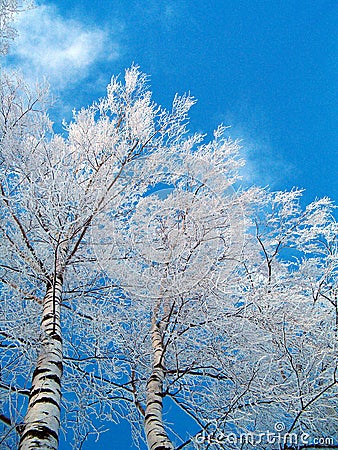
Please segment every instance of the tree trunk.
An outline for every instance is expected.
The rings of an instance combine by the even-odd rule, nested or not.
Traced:
[[[163,405],[163,383],[165,375],[163,363],[164,355],[164,350],[160,328],[156,321],[156,315],[153,316],[151,331],[153,354],[152,372],[147,383],[146,401],[145,422],[145,431],[149,450],[173,450],[174,447],[167,435],[164,427],[162,415]]]
[[[23,431],[20,439],[19,450],[27,450],[39,448],[46,450],[58,448],[58,435],[60,424],[61,383],[63,356],[62,351],[62,342],[60,320],[60,314],[62,295],[62,276],[56,276],[53,285],[47,286],[46,294],[44,298],[41,325],[42,340],[40,352],[36,368],[33,374],[32,383],[28,408],[24,421]]]

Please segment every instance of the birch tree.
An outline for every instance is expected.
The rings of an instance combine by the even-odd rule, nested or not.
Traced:
[[[186,135],[187,112],[194,101],[189,96],[175,97],[170,113],[153,105],[144,77],[135,66],[126,72],[124,84],[114,77],[105,99],[74,114],[74,120],[66,126],[65,136],[53,135],[44,106],[47,89],[41,87],[34,95],[16,78],[2,78],[1,166],[2,200],[1,245],[2,347],[2,383],[4,443],[10,449],[16,439],[11,430],[20,432],[21,448],[57,448],[61,404],[65,412],[61,421],[74,429],[74,448],[80,447],[90,432],[100,434],[99,420],[129,419],[136,445],[145,440],[150,449],[195,447],[238,448],[238,442],[228,442],[227,437],[271,430],[280,422],[300,439],[304,428],[315,435],[334,436],[334,414],[337,388],[336,357],[337,300],[335,274],[337,265],[336,225],[331,215],[332,205],[328,199],[317,200],[302,211],[299,191],[270,193],[263,189],[234,190],[241,164],[238,145],[226,137],[226,128],[218,128],[212,141],[206,143],[202,135]],[[168,423],[169,407],[187,419],[189,436]],[[63,369],[64,389],[75,393],[61,401],[61,379]],[[27,372],[33,383],[27,383]]]
[[[131,422],[140,424],[133,430],[136,443],[144,439],[150,449],[195,447],[200,448],[247,448],[255,444],[267,449],[272,445],[271,436],[279,432],[284,448],[291,448],[294,443],[310,445],[317,436],[336,438],[335,428],[337,399],[337,302],[336,298],[337,244],[336,223],[332,216],[332,203],[327,199],[315,201],[303,210],[300,205],[301,191],[271,193],[258,189],[231,195],[218,189],[217,198],[204,181],[208,179],[211,186],[217,177],[217,187],[221,185],[217,165],[209,165],[210,154],[206,160],[200,159],[206,149],[202,146],[190,157],[194,160],[189,179],[177,174],[176,184],[143,198],[128,221],[127,228],[121,222],[114,231],[114,248],[121,250],[119,254],[106,250],[108,222],[104,227],[105,239],[100,255],[107,271],[124,281],[127,300],[119,312],[121,327],[116,343],[127,355],[125,371],[133,391],[135,409],[131,409],[132,403],[126,404]],[[166,408],[175,411],[187,425],[192,436],[180,435],[181,427],[169,426],[164,414]],[[237,164],[224,149],[232,149],[232,157],[236,154],[236,146],[228,142],[218,146],[231,168],[237,169]],[[187,175],[188,158],[180,161],[179,165]],[[166,418],[171,421],[177,416],[169,413]],[[123,230],[122,236],[119,245],[117,236]],[[122,246],[128,240],[130,248]]]
[[[188,112],[195,100],[189,96],[175,97],[170,112],[152,102],[146,76],[134,66],[127,70],[123,82],[114,76],[104,99],[75,113],[62,135],[54,135],[46,110],[49,89],[43,84],[31,90],[18,75],[1,72],[0,142],[1,148],[1,273],[1,389],[3,436],[1,446],[22,448],[57,448],[61,423],[73,437],[73,449],[82,447],[89,433],[101,434],[100,421],[130,420],[135,444],[142,447],[143,440],[150,450],[191,448],[248,448],[258,442],[240,441],[242,434],[253,439],[280,424],[300,442],[304,430],[312,436],[335,436],[337,377],[337,232],[330,200],[322,199],[300,208],[301,191],[271,193],[264,189],[234,190],[239,182],[239,170],[242,164],[237,143],[226,137],[226,129],[220,126],[209,143],[203,135],[187,133]],[[18,2],[2,2],[2,28],[11,39],[11,7],[18,8]],[[176,413],[188,424],[185,434],[177,424]],[[269,449],[272,442],[261,441],[259,447]],[[292,447],[293,442],[283,442],[284,448]]]
[[[89,233],[98,215],[106,211],[112,221],[120,215],[125,215],[145,189],[157,180],[157,173],[153,171],[160,154],[173,153],[172,149],[184,134],[187,111],[194,102],[189,96],[175,98],[172,111],[168,112],[157,107],[151,100],[151,94],[146,88],[146,76],[140,73],[136,66],[126,71],[125,84],[113,77],[106,98],[88,108],[75,113],[73,122],[66,126],[67,137],[54,135],[41,126],[39,132],[26,135],[9,135],[2,144],[3,162],[2,199],[3,207],[2,234],[4,242],[3,251],[6,261],[2,264],[3,272],[2,280],[11,297],[13,288],[41,304],[41,334],[39,355],[33,375],[28,407],[21,433],[20,448],[29,448],[40,445],[50,448],[57,448],[60,412],[61,379],[63,363],[61,320],[62,293],[67,277],[74,277],[89,262],[93,262],[92,279],[98,279],[88,242],[94,235]],[[7,110],[21,116],[16,107],[17,103],[21,104],[21,99],[9,98]],[[9,120],[4,115],[4,131]],[[6,340],[10,333],[5,331]]]

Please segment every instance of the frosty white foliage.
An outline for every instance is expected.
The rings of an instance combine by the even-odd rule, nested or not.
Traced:
[[[189,435],[203,431],[212,437],[214,423],[223,433],[273,430],[275,422],[282,421],[289,432],[300,434],[305,428],[315,436],[334,436],[337,400],[337,228],[330,199],[318,199],[305,208],[300,207],[301,191],[271,192],[263,189],[235,190],[241,164],[238,144],[227,137],[224,125],[217,128],[212,139],[188,133],[188,111],[195,101],[190,95],[176,96],[171,109],[161,108],[153,102],[146,78],[135,65],[125,72],[124,80],[113,77],[104,99],[74,114],[63,135],[53,135],[45,110],[48,89],[41,86],[32,92],[16,74],[1,75],[0,143],[1,147],[1,240],[0,248],[1,318],[1,401],[3,406],[4,448],[14,448],[21,436],[21,447],[29,446],[43,420],[47,438],[41,444],[57,447],[60,381],[63,393],[61,425],[72,448],[80,448],[91,433],[98,437],[110,421],[129,420],[136,446],[147,440],[149,448],[199,447],[194,437],[179,436],[176,426],[176,410],[189,419]],[[45,391],[41,374],[50,371],[49,392]],[[30,378],[34,387],[27,412]],[[165,410],[174,411],[168,426]]]

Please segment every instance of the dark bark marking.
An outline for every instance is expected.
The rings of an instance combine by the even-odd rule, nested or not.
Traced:
[[[156,447],[152,446],[152,448],[151,446],[152,450],[171,450],[172,448],[171,446],[167,446],[162,444],[160,445],[156,445]]]
[[[34,389],[30,394],[30,398],[35,397],[33,396],[38,395],[42,393],[49,394],[49,393],[54,394],[56,390],[58,393],[62,392],[58,388],[54,390],[49,388],[36,388],[38,389]]]
[[[36,368],[33,373],[33,379],[42,374],[47,374],[43,377],[46,379],[51,379],[58,383],[59,385],[61,382],[61,381],[60,377],[50,372],[52,371],[48,368]],[[60,362],[55,362],[51,361],[50,364],[54,364],[60,371],[62,376],[63,368],[62,363]]]
[[[50,369],[46,368],[40,368],[38,367],[34,370],[33,375],[33,379],[39,375],[43,373],[50,372]]]
[[[50,428],[46,426],[41,425],[37,425],[36,429],[30,429],[23,433],[21,440],[23,440],[27,437],[31,437],[36,438],[40,440],[43,439],[47,439],[50,437],[52,437],[57,440],[57,443],[59,440],[58,435],[55,431]]]
[[[150,405],[157,404],[161,406],[162,409],[163,404],[162,399],[160,400],[152,400],[151,403],[150,401],[148,406],[150,407]],[[160,396],[159,394],[158,396]]]
[[[62,339],[60,335],[55,333],[52,333],[50,336],[51,338],[61,343],[62,343]]]
[[[49,374],[45,376],[44,375],[44,379],[52,380],[56,382],[56,383],[60,385],[61,381],[61,379],[58,375],[54,374]]]
[[[145,416],[145,421],[146,419],[148,423],[156,422],[160,422],[160,420],[157,416],[157,415],[153,413],[150,413]],[[153,431],[151,430],[150,429],[148,434]],[[152,417],[154,418],[151,418]]]
[[[54,318],[55,316],[55,314],[51,313],[47,313],[49,314],[45,314],[41,320],[41,324],[46,321]]]
[[[30,405],[31,408],[38,403],[49,403],[55,405],[60,411],[60,407],[59,403],[52,398],[48,397],[42,397],[33,401]]]

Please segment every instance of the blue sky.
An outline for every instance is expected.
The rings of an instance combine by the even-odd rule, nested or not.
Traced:
[[[63,118],[70,119],[72,109],[87,105],[105,93],[105,88],[113,74],[121,73],[134,62],[151,76],[150,83],[157,103],[168,107],[175,93],[191,92],[198,100],[191,113],[191,130],[210,133],[221,122],[230,126],[229,136],[242,139],[243,155],[249,160],[244,175],[245,182],[264,186],[269,185],[273,189],[289,189],[293,186],[306,188],[305,198],[306,202],[325,195],[337,201],[338,196],[337,169],[337,136],[335,122],[337,110],[335,95],[337,84],[335,69],[337,3],[333,0],[223,0],[209,2],[198,0],[56,0],[39,2],[37,8],[21,16],[17,26],[20,34],[7,59],[7,64],[21,67],[28,78],[47,76],[58,102],[50,114],[57,125]],[[127,429],[123,429],[118,438],[128,434]],[[105,448],[107,444],[101,443],[96,449]],[[127,448],[127,444],[120,444],[115,447]]]
[[[276,189],[289,189],[293,186],[306,188],[305,201],[325,195],[337,200],[338,184],[335,178],[337,170],[337,135],[334,121],[337,111],[335,96],[337,81],[335,74],[336,40],[335,29],[337,6],[335,0],[227,0],[208,2],[197,0],[126,0],[102,1],[76,0],[68,1],[38,1],[38,8],[23,16],[18,26],[20,34],[7,62],[22,66],[28,77],[47,76],[59,100],[51,115],[57,124],[62,116],[69,120],[72,108],[86,105],[105,93],[105,87],[113,74],[121,73],[134,62],[151,76],[151,85],[156,103],[168,106],[175,93],[189,92],[199,100],[191,112],[191,131],[210,132],[221,122],[230,126],[229,136],[242,139],[243,154],[249,162],[244,172],[246,181]]]

